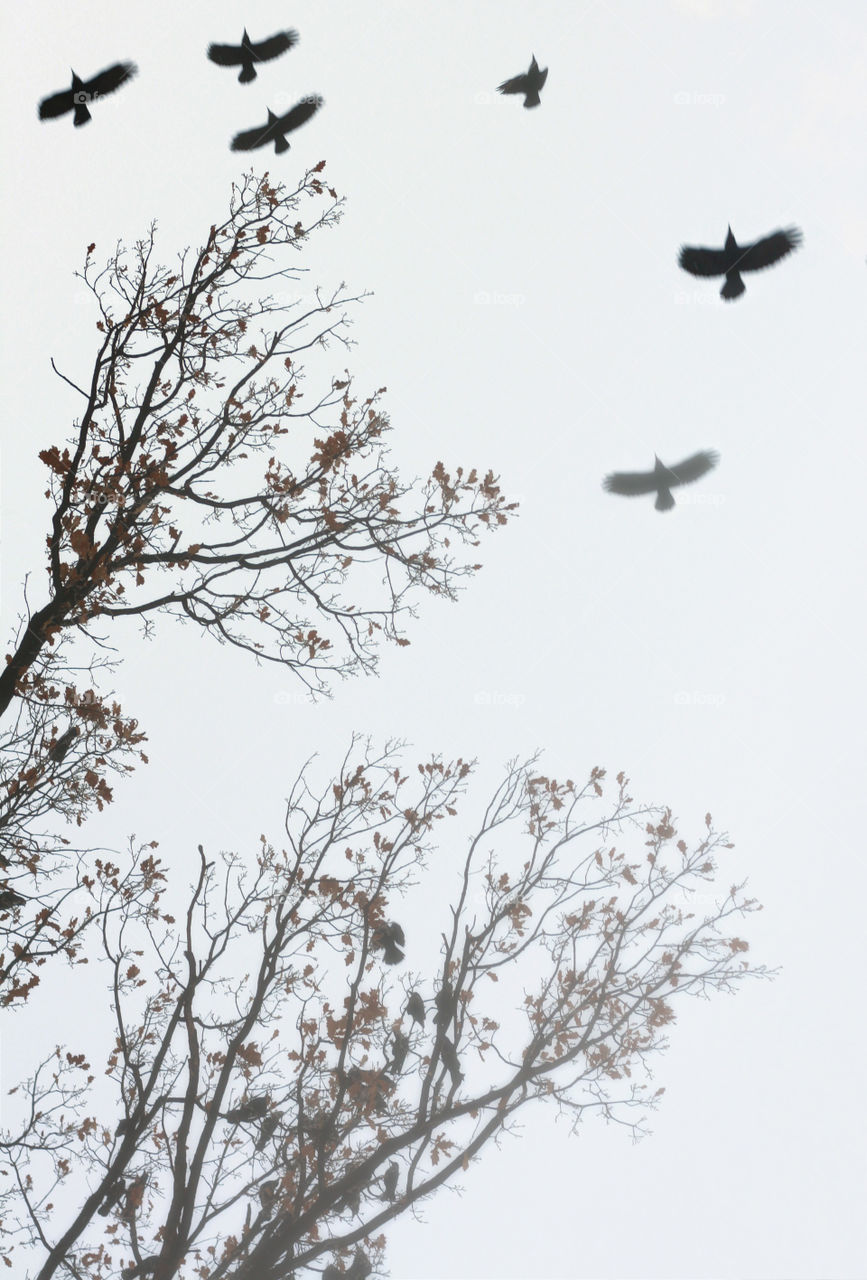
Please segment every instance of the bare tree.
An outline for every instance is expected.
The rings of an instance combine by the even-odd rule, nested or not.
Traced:
[[[114,1040],[106,1066],[93,1065],[85,1044],[54,1053],[20,1092],[21,1118],[4,1139],[13,1183],[3,1205],[10,1264],[30,1263],[32,1277],[195,1277],[277,1280],[309,1271],[360,1280],[383,1263],[387,1223],[460,1175],[534,1100],[548,1100],[579,1122],[593,1112],[638,1132],[660,1092],[648,1082],[680,996],[709,994],[766,972],[745,960],[747,944],[727,930],[757,906],[734,887],[704,910],[690,911],[690,896],[701,888],[703,904],[725,840],[710,824],[694,847],[679,839],[669,810],[636,808],[622,773],[608,799],[597,767],[583,787],[539,774],[535,759],[511,765],[453,869],[456,894],[437,928],[429,889],[415,929],[406,923],[414,885],[436,843],[440,868],[456,841],[438,825],[456,815],[472,766],[433,759],[403,774],[396,744],[379,753],[355,741],[332,785],[317,793],[303,770],[287,802],[285,849],[261,840],[253,871],[235,856],[217,865],[202,853],[198,879],[177,919],[138,900],[104,904],[103,960],[111,972]],[[627,854],[613,842],[631,830],[645,841]],[[405,946],[406,961],[387,963],[383,941]]]
[[[341,287],[305,297],[287,257],[313,232],[336,223],[341,201],[321,180],[322,161],[291,191],[249,174],[232,192],[229,214],[195,254],[183,254],[173,271],[153,262],[155,228],[130,251],[119,247],[100,271],[89,248],[82,278],[98,303],[100,343],[90,376],[81,383],[59,374],[83,399],[81,417],[67,446],[43,450],[54,508],[48,545],[49,600],[28,615],[22,636],[0,677],[0,714],[8,708],[25,674],[56,636],[72,629],[89,633],[98,620],[132,616],[149,623],[160,612],[193,621],[219,639],[289,667],[317,691],[326,689],[326,675],[374,668],[378,637],[408,643],[399,630],[401,615],[411,613],[417,587],[452,597],[460,580],[476,568],[455,558],[453,545],[476,545],[479,528],[505,523],[508,509],[492,474],[448,473],[439,462],[426,482],[406,482],[386,466],[385,434],[389,426],[377,394],[357,399],[348,372],[302,406],[305,367],[300,361],[333,341],[349,346],[347,309],[360,300]],[[326,204],[305,223],[301,213],[324,200]],[[362,593],[361,604],[348,597],[350,585]],[[261,297],[265,285],[281,294]]]

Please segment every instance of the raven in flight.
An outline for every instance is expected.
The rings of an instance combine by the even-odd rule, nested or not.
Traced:
[[[404,953],[400,948],[406,945],[404,932],[401,926],[394,921],[390,921],[374,929],[371,939],[371,949],[384,951],[383,958],[387,964],[392,965],[401,962],[405,957]]]
[[[739,246],[729,226],[724,248],[720,250],[701,247],[682,246],[679,257],[679,266],[694,275],[705,277],[725,275],[725,281],[720,292],[725,300],[734,300],[746,291],[740,272],[758,270],[769,267],[800,246],[803,233],[796,227],[779,230],[753,243]]]
[[[59,117],[73,110],[75,127],[85,125],[92,118],[86,104],[115,91],[137,74],[138,68],[133,62],[116,63],[105,69],[88,81],[82,81],[72,70],[72,84],[70,89],[54,94],[41,101],[38,114],[41,120]]]
[[[256,63],[269,61],[276,58],[296,45],[299,38],[296,30],[281,31],[270,37],[257,43],[251,41],[245,27],[240,46],[218,44],[210,43],[207,53],[208,58],[217,65],[231,67],[241,66],[241,70],[238,79],[241,84],[250,83],[256,79],[257,73],[255,67]]]
[[[712,469],[718,463],[719,455],[713,451],[701,451],[670,468],[656,457],[653,471],[630,473],[612,473],[604,479],[603,486],[608,492],[629,496],[656,493],[655,510],[665,511],[676,505],[670,489],[679,485],[695,481]]]
[[[307,122],[323,104],[322,97],[311,97],[302,100],[281,117],[275,116],[269,109],[267,123],[262,126],[238,133],[231,142],[231,151],[243,151],[255,149],[274,141],[275,146],[275,154],[281,154],[289,150],[290,146],[285,136]]]
[[[507,80],[498,86],[498,92],[504,94],[525,94],[524,107],[531,108],[540,105],[540,91],[544,85],[548,74],[548,67],[541,71],[533,54],[531,63],[527,72]]]

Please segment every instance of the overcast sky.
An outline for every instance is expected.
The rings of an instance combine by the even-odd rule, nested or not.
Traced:
[[[577,1138],[540,1111],[464,1177],[462,1197],[444,1191],[389,1233],[394,1280],[453,1278],[844,1278],[864,1276],[865,1111],[864,1100],[864,506],[867,315],[867,25],[861,0],[610,0],[330,3],[45,2],[7,7],[2,101],[5,154],[1,609],[6,647],[28,568],[34,606],[44,603],[45,474],[37,451],[66,439],[79,406],[48,364],[81,378],[91,365],[96,315],[74,274],[93,240],[98,260],[158,219],[160,261],[203,239],[250,159],[228,151],[231,135],[311,92],[326,104],[282,157],[259,152],[255,163],[291,183],[317,160],[348,203],[343,223],[310,244],[311,280],[375,292],[356,313],[350,366],[363,393],[386,384],[394,461],[409,475],[459,463],[497,471],[522,514],[480,548],[484,568],[456,605],[426,599],[407,648],[384,651],[380,678],[337,683],[332,701],[309,706],[299,682],[169,623],[149,645],[131,627],[112,634],[125,656],[115,686],[148,733],[150,758],[85,832],[89,843],[119,847],[130,832],[155,840],[180,878],[192,873],[197,843],[253,853],[262,830],[278,840],[288,785],[313,751],[325,776],[354,730],[409,739],[415,753],[480,758],[466,821],[476,818],[508,758],[542,748],[548,772],[582,778],[594,764],[629,773],[637,799],[670,804],[690,837],[708,809],[736,843],[722,884],[745,878],[766,909],[748,925],[754,958],[783,972],[732,997],[683,1004],[654,1082],[667,1090],[648,1139],[632,1146],[625,1130],[588,1121]],[[722,244],[728,223],[742,241],[797,223],[804,247],[774,269],[747,278],[747,295],[732,304],[676,266],[680,244]],[[672,462],[703,447],[720,451],[720,465],[668,512],[602,492],[606,472]],[[139,78],[95,109],[87,129],[35,118],[39,98],[122,58],[139,63]],[[255,38],[294,25],[301,42],[248,88],[204,59],[208,41],[237,41],[245,24]],[[527,65],[532,52],[551,70],[538,111],[493,90]],[[445,849],[430,874],[450,877],[463,850]],[[12,1086],[20,1057],[6,1045],[3,1087]]]

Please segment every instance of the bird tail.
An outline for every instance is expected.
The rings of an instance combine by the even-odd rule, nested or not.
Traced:
[[[732,271],[726,275],[726,279],[721,291],[721,296],[727,300],[732,300],[738,297],[745,292],[745,286],[739,271]]]
[[[669,510],[675,505],[675,501],[669,489],[665,488],[661,488],[658,492],[655,504],[655,509],[659,511],[665,511]]]
[[[74,127],[82,126],[91,120],[91,115],[85,103],[75,103],[74,114]]]
[[[536,90],[528,91],[523,104],[525,108],[532,108],[540,105],[540,98],[539,94]]]
[[[258,77],[253,62],[243,66],[238,78],[239,82],[243,84],[250,83]]]
[[[282,154],[290,149],[290,145],[285,137],[279,137],[275,139],[275,154]]]

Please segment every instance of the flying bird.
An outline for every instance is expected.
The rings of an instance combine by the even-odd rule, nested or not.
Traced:
[[[291,29],[279,32],[272,36],[256,43],[252,43],[245,27],[240,46],[210,43],[207,53],[208,58],[217,65],[231,67],[242,67],[237,80],[243,84],[250,83],[257,78],[255,63],[273,60],[296,45],[299,38],[297,31]]]
[[[531,108],[540,105],[540,91],[544,85],[548,74],[548,67],[541,71],[533,54],[531,63],[527,72],[507,80],[498,86],[498,92],[504,94],[525,94],[524,107]]]
[[[72,70],[72,84],[70,89],[51,95],[40,102],[38,114],[41,121],[67,114],[70,110],[74,110],[74,123],[76,127],[86,124],[91,118],[87,104],[115,91],[137,74],[138,68],[132,61],[115,64],[105,69],[88,81],[83,81]]]
[[[275,145],[275,154],[281,154],[289,150],[290,146],[285,135],[297,129],[309,120],[323,104],[322,97],[309,97],[301,100],[282,117],[277,117],[269,108],[267,123],[262,126],[238,133],[231,142],[231,151],[244,151],[256,149],[273,141]]]
[[[426,1013],[423,1000],[419,993],[413,991],[410,995],[405,1008],[405,1012],[415,1021],[424,1026]]]
[[[48,753],[50,759],[57,763],[61,763],[65,757],[72,743],[79,734],[79,728],[73,725],[68,728],[50,747]]]
[[[670,509],[676,504],[670,490],[679,485],[693,482],[715,467],[720,457],[715,451],[700,451],[670,469],[656,457],[653,471],[627,473],[619,472],[608,475],[602,485],[608,492],[629,496],[657,493],[655,509],[663,512]]]
[[[377,927],[373,931],[371,939],[371,949],[376,950],[383,950],[385,962],[390,965],[397,964],[405,958],[404,952],[400,948],[406,945],[404,932],[401,926],[393,920]]]
[[[746,288],[741,277],[741,272],[765,269],[774,264],[800,246],[803,234],[797,226],[779,230],[751,244],[738,245],[729,225],[724,248],[720,250],[702,247],[682,246],[679,257],[679,265],[685,270],[696,276],[707,277],[725,275],[725,280],[720,292],[723,299],[732,300],[744,293]]]

